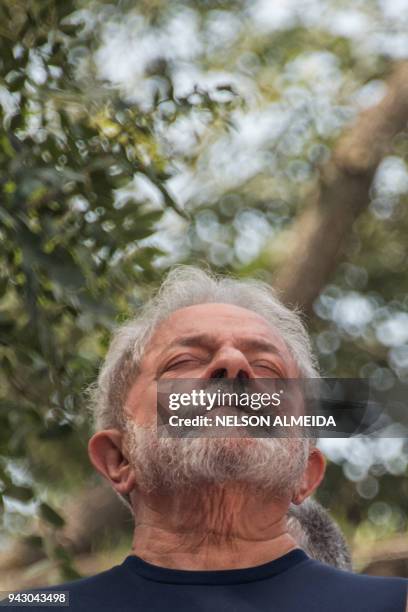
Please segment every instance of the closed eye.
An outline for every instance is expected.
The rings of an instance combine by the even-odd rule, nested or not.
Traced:
[[[193,365],[201,363],[201,361],[199,358],[192,356],[186,356],[184,357],[179,359],[169,363],[169,364],[165,366],[164,371],[168,371],[184,365],[190,364]]]
[[[275,365],[271,363],[265,362],[254,362],[250,364],[252,365],[251,366],[256,369],[260,369],[264,371],[269,373],[273,373],[274,375],[279,377],[284,378],[284,376],[279,368]]]

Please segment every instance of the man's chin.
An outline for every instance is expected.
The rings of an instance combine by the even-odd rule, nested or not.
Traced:
[[[225,437],[199,438],[157,438],[157,433],[152,430],[129,426],[129,449],[140,487],[147,490],[159,492],[173,491],[210,485],[220,485],[228,483],[240,483],[270,491],[274,490],[298,477],[303,455],[296,446],[282,439],[267,439],[237,436],[231,436],[229,431]]]

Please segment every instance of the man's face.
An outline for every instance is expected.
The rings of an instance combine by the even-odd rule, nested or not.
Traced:
[[[235,378],[239,376],[246,378],[299,378],[299,371],[291,355],[278,331],[271,328],[265,319],[257,314],[244,308],[227,304],[200,304],[178,310],[159,326],[146,348],[138,377],[127,398],[125,412],[131,420],[140,425],[150,425],[156,422],[156,403],[157,381],[161,379],[209,379],[215,377]]]
[[[164,379],[254,378],[299,378],[299,370],[279,332],[271,327],[263,317],[241,307],[225,304],[202,304],[184,308],[175,312],[159,326],[147,346],[137,379],[129,393],[125,406],[126,428],[126,443],[139,486],[149,489],[164,487],[179,488],[201,484],[215,484],[240,481],[277,492],[285,489],[291,491],[303,473],[307,460],[308,442],[300,439],[212,438],[180,439],[158,438],[156,434],[156,422],[157,380]]]

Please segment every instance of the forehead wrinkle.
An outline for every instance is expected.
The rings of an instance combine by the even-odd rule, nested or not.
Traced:
[[[213,347],[217,342],[218,338],[214,334],[203,333],[199,334],[195,334],[187,335],[174,339],[166,348],[172,348],[175,346],[187,347],[197,345],[208,347]]]
[[[166,324],[175,316],[178,317],[183,310],[189,310],[198,306],[194,305],[174,312],[170,317],[159,324],[150,340],[145,350],[144,358],[149,354],[152,357],[158,353],[162,354],[175,347],[201,346],[210,349],[214,348],[220,341],[220,336],[209,331],[197,332],[194,328],[194,326],[188,325],[189,329],[180,330],[180,335],[166,342],[166,333],[164,339],[161,333],[163,326],[166,332],[170,331]],[[272,334],[279,336],[276,343],[265,339],[265,331],[261,335],[258,330],[258,337],[240,338],[233,337],[240,333],[233,330],[231,335],[234,345],[242,348],[242,350],[257,350],[279,355],[283,357],[287,349],[286,343],[280,335],[279,330],[275,330],[264,318],[257,313],[240,307],[236,307],[240,310],[245,310],[251,315],[252,323],[256,327],[260,324]],[[223,304],[214,304],[218,306],[223,306]],[[225,306],[230,306],[230,304],[225,304]],[[222,313],[221,318],[225,317]],[[207,306],[206,303],[201,306]]]
[[[280,355],[282,351],[272,342],[268,341],[261,338],[250,338],[248,339],[242,339],[237,343],[245,350],[256,350],[270,353]]]

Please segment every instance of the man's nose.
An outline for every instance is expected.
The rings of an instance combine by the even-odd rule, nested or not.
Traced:
[[[253,374],[250,366],[246,358],[240,351],[233,349],[221,352],[212,362],[206,374],[206,378],[216,379],[218,378],[239,379],[243,380],[246,379],[253,378]]]

